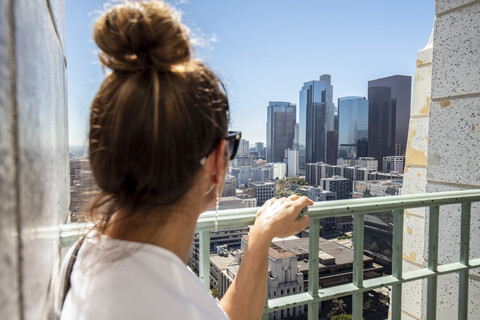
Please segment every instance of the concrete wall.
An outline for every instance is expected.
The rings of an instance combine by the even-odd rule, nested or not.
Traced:
[[[66,84],[64,0],[0,0],[0,212],[0,319],[37,319],[46,317],[45,313],[47,301],[51,301],[48,288],[51,274],[59,267],[59,224],[66,219],[68,212],[69,195],[68,190],[68,166]]]
[[[403,190],[404,194],[472,189],[480,189],[480,8],[480,1],[437,0],[433,37],[425,49],[419,51],[415,78]],[[428,212],[424,209],[406,210],[404,229],[404,271],[426,266],[428,259]],[[459,261],[460,219],[460,205],[442,207],[440,212],[439,257],[440,264]],[[458,274],[438,277],[437,314],[439,319],[456,319],[458,302]],[[402,300],[402,319],[424,319],[426,315],[426,280],[404,285]],[[480,312],[480,270],[473,270],[470,274],[469,297],[469,318],[474,319]],[[480,206],[476,203],[472,209],[471,234],[471,257],[480,257]]]

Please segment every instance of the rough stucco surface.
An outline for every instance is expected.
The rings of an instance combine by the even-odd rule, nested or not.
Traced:
[[[449,105],[443,108],[440,102],[432,102],[431,107],[428,169],[427,178],[431,180],[451,183],[473,185],[479,185],[480,179],[480,170],[474,170],[480,167],[480,152],[478,152],[480,139],[480,97],[474,98],[466,98],[458,100],[449,100]]]
[[[440,219],[439,238],[438,257],[439,263],[443,264],[447,263],[458,262],[460,257],[460,225],[458,221],[460,220],[461,206],[459,205],[451,205],[447,206],[442,206],[440,210]],[[478,218],[478,214],[480,211],[480,203],[474,203],[472,206],[472,216],[470,230],[470,243],[471,241],[470,254],[471,259],[480,257],[480,247],[476,244],[480,244],[480,219]],[[427,188],[427,192],[437,192],[454,191],[467,190],[464,188],[456,188],[449,186],[429,184]],[[470,270],[470,275],[480,276],[480,268]],[[428,243],[428,234],[426,237],[426,243]]]
[[[437,0],[436,3],[435,10],[436,8],[436,15],[441,14],[449,10],[460,7],[460,6],[465,5],[469,3],[475,2],[475,0]]]
[[[437,13],[444,12],[435,19],[432,70],[432,101],[430,108],[427,165],[427,192],[433,192],[463,190],[467,188],[480,188],[480,134],[479,130],[480,120],[480,71],[480,2],[438,0]],[[439,263],[442,264],[459,261],[460,221],[460,205],[441,206],[440,213],[439,238]],[[437,296],[437,319],[456,319],[458,301],[458,274],[439,276]],[[480,258],[480,203],[475,203],[472,207],[470,250],[471,257]],[[480,272],[478,269],[470,272],[471,278],[469,288],[469,319],[478,319],[480,293],[478,281]],[[428,246],[428,234],[425,235],[424,247]],[[426,298],[427,293],[424,289],[422,299]],[[427,252],[423,258],[428,261]]]
[[[2,318],[7,319],[15,319],[19,318],[18,307],[18,296],[14,293],[18,292],[18,284],[17,280],[18,270],[18,254],[17,249],[18,243],[16,235],[16,226],[15,181],[14,158],[11,117],[12,113],[9,96],[10,88],[9,47],[9,37],[8,0],[0,0],[0,77],[1,81],[0,90],[0,271],[0,282],[1,286],[0,295],[0,313]]]
[[[9,1],[13,6],[13,47],[9,48],[15,53],[15,69],[9,66],[8,54],[5,50],[5,37],[9,35],[8,20],[3,15],[7,13],[5,0],[0,0],[0,73],[2,81],[13,79],[16,88],[15,92],[5,91],[11,87],[3,81],[0,87],[0,200],[1,215],[0,252],[2,258],[0,264],[1,274],[0,307],[2,319],[45,319],[45,304],[50,300],[48,288],[51,275],[58,268],[59,252],[59,223],[68,212],[68,152],[67,143],[65,62],[64,51],[55,31],[53,20],[58,20],[54,23],[64,29],[64,10],[63,1],[53,1],[51,11],[47,1]],[[11,116],[12,110],[16,110],[16,117]],[[21,228],[18,235],[16,221]],[[56,12],[54,19],[50,12]],[[18,282],[16,274],[21,275]]]
[[[480,93],[480,88],[479,74],[480,66],[480,47],[479,43],[480,35],[480,2],[474,4],[441,16],[436,18],[435,24],[432,78],[432,99],[458,95]],[[438,5],[443,5],[451,1],[438,1]]]

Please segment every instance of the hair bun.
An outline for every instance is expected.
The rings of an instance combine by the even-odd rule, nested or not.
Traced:
[[[164,2],[129,2],[114,6],[97,21],[94,28],[94,40],[102,51],[100,58],[103,64],[113,70],[120,71],[135,71],[149,69],[168,71],[174,65],[185,63],[190,60],[190,44],[187,31],[183,26],[172,14],[171,10]]]

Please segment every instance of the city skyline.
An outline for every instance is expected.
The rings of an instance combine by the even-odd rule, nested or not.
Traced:
[[[288,101],[299,105],[298,93],[303,83],[317,79],[323,73],[331,74],[335,89],[332,101],[345,96],[367,96],[367,84],[369,80],[396,74],[414,75],[416,52],[425,46],[432,28],[434,12],[432,3],[418,3],[410,0],[399,3],[385,3],[379,0],[366,3],[349,2],[349,11],[344,11],[345,6],[338,3],[305,2],[292,4],[285,1],[226,3],[199,1],[192,2],[176,1],[176,5],[183,13],[183,20],[189,27],[195,39],[197,56],[219,74],[227,89],[231,107],[231,129],[242,131],[242,136],[251,143],[266,142],[265,127],[267,113],[263,111],[269,101]],[[93,23],[106,2],[87,0],[88,1],[66,3],[68,100],[69,104],[69,140],[72,145],[86,144],[90,103],[104,76],[97,57],[98,51],[92,40],[91,33]]]

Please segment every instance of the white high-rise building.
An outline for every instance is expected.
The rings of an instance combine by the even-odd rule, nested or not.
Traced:
[[[299,172],[299,151],[294,149],[288,149],[287,156],[287,162],[288,160],[287,167],[287,176],[290,177],[294,177],[298,176]]]
[[[250,154],[249,145],[249,141],[244,139],[241,139],[239,143],[238,151],[237,152],[237,156],[235,157],[240,157],[247,156]]]

